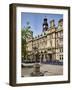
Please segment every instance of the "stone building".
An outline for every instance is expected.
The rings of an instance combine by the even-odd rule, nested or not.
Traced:
[[[63,19],[61,19],[58,21],[58,25],[56,28],[55,24],[55,20],[51,20],[50,22],[50,26],[49,28],[48,22],[46,17],[45,17],[43,22],[43,26],[42,24],[43,28],[42,33],[39,35],[35,37],[33,37],[33,34],[31,38],[30,36],[27,40],[27,45],[28,57],[31,59],[33,59],[33,48],[36,47],[38,48],[39,53],[41,61],[49,61],[47,60],[51,61],[56,60],[62,61],[63,59]]]

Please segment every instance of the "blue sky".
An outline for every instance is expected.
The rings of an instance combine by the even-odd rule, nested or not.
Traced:
[[[22,12],[21,15],[21,28],[25,28],[23,27],[27,25],[27,22],[29,22],[31,27],[31,29],[33,32],[33,36],[36,36],[41,34],[43,29],[42,30],[43,19],[46,17],[48,20],[48,24],[50,27],[50,21],[54,19],[55,21],[55,25],[57,28],[58,22],[59,20],[63,18],[63,15],[61,14],[51,14],[37,13],[28,13]]]

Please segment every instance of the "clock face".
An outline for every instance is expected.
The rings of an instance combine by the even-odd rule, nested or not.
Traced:
[[[45,28],[47,26],[44,25],[43,27]]]

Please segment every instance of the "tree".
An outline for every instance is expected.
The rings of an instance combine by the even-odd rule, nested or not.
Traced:
[[[22,48],[21,46],[22,53],[22,57],[23,55],[24,59],[26,59],[27,53],[27,49],[26,51],[27,45],[26,39],[32,36],[32,31],[30,29],[32,28],[29,26],[29,22],[27,22],[27,26],[23,28],[22,27],[21,34],[21,38],[22,42],[21,40],[22,44]]]

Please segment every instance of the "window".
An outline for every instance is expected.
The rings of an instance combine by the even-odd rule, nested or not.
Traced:
[[[57,39],[57,41],[57,47],[59,44]]]
[[[60,61],[61,59],[61,54],[60,56]]]
[[[52,47],[52,41],[50,39],[50,44]]]
[[[62,56],[62,61],[63,59],[63,54]]]
[[[60,60],[63,60],[63,55],[60,55]]]
[[[63,48],[62,49],[61,47],[60,52],[63,52]]]

